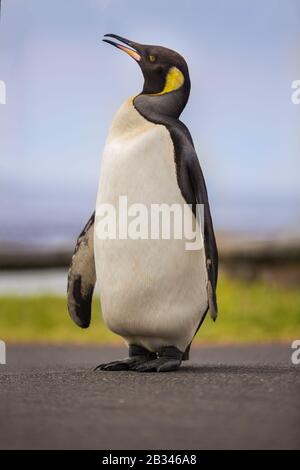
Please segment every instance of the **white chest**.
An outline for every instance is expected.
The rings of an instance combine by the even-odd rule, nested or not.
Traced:
[[[124,104],[118,112],[112,124],[106,143],[103,154],[101,174],[98,197],[98,202],[116,203],[116,198],[120,195],[126,195],[129,203],[165,203],[184,202],[176,179],[173,144],[167,129],[163,126],[150,123],[140,115],[129,101]]]

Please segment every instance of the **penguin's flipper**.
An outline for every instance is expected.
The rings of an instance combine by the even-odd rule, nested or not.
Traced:
[[[95,212],[94,212],[81,233],[78,238],[69,270],[68,277],[67,300],[69,313],[74,322],[79,326],[86,329],[89,326],[91,318],[91,308],[93,292],[96,279],[94,256],[94,244],[93,240],[94,232],[94,226]]]
[[[211,316],[214,321],[217,317],[217,311],[218,313],[216,294],[216,290],[218,274],[218,254],[214,231],[210,210],[207,191],[205,182],[198,158],[194,149],[191,147],[186,161],[187,165],[187,171],[194,195],[195,201],[199,204],[203,204],[204,208],[204,242],[206,257],[206,264],[208,279],[208,288],[209,308]]]

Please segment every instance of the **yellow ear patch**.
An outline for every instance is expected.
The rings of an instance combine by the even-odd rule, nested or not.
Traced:
[[[155,95],[161,95],[174,91],[178,89],[183,85],[184,81],[184,76],[182,72],[176,67],[174,66],[169,69],[166,79],[165,85],[162,91],[158,93],[155,93]]]

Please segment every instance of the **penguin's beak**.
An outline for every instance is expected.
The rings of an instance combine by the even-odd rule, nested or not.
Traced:
[[[140,45],[134,42],[133,42],[121,37],[114,34],[105,34],[104,37],[108,37],[113,38],[131,47],[127,47],[122,44],[120,44],[109,39],[103,39],[103,41],[116,47],[121,50],[125,52],[135,60],[135,61],[140,62],[141,58],[141,54],[138,51]]]

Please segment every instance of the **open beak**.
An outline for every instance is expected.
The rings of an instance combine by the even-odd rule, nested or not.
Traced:
[[[138,51],[138,44],[121,37],[114,34],[105,34],[104,37],[108,37],[113,38],[131,47],[127,47],[122,44],[120,44],[109,39],[103,39],[103,41],[112,45],[125,52],[135,60],[138,62],[141,60],[141,56],[139,52]]]

